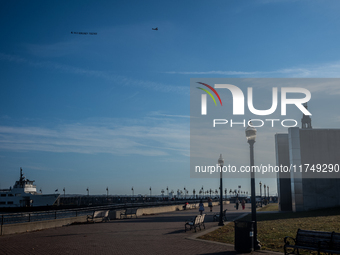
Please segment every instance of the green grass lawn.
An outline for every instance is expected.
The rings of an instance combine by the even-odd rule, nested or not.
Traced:
[[[271,203],[265,206],[264,204],[262,208],[257,209],[257,211],[277,211],[279,210],[278,205],[278,203]]]
[[[325,231],[331,231],[340,232],[340,208],[333,208],[329,209],[325,209],[313,211],[292,213],[294,212],[280,213],[271,213],[257,214],[258,228],[258,239],[261,243],[262,249],[266,250],[282,252],[284,243],[283,240],[285,236],[290,236],[295,238],[298,229]],[[200,237],[202,239],[234,244],[234,223],[229,223],[229,224],[215,231]],[[241,220],[251,221],[251,215],[248,215]]]

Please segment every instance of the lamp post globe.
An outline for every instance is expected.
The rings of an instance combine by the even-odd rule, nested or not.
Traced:
[[[222,196],[223,191],[222,174],[222,170],[224,162],[224,160],[222,156],[222,154],[220,154],[220,156],[218,160],[218,164],[220,168],[220,207],[219,222],[218,226],[222,226],[224,225],[223,220],[223,201]]]
[[[249,141],[253,141],[255,142],[257,130],[252,126],[248,126],[245,131],[247,140],[248,140],[248,142],[249,144]],[[252,123],[250,122],[248,123],[252,125]]]

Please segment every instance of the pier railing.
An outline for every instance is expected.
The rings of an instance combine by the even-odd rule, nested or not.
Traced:
[[[133,203],[117,204],[106,206],[85,207],[81,208],[60,210],[39,211],[33,212],[8,213],[0,213],[0,221],[1,225],[23,223],[41,221],[58,219],[75,217],[84,216],[91,214],[95,211],[100,210],[116,210],[130,208],[134,208],[138,207],[141,208],[158,206],[177,205],[181,205],[185,203],[182,201],[169,201],[165,202],[161,202],[139,203]],[[190,203],[198,203],[198,200],[191,200]]]

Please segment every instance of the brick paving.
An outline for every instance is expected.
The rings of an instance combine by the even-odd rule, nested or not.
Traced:
[[[236,254],[232,245],[196,240],[192,239],[195,235],[195,230],[184,232],[184,222],[198,214],[198,210],[187,210],[146,216],[142,216],[136,219],[114,220],[107,223],[96,223],[73,225],[59,228],[49,229],[34,232],[4,236],[0,236],[0,254],[41,254],[45,255],[64,254],[139,254],[203,254]],[[244,211],[240,210],[236,211],[233,205],[225,205],[224,208],[228,208],[228,220],[233,220],[246,212],[250,211],[249,204]],[[217,226],[217,222],[213,222],[213,215],[219,211],[219,207],[215,206],[212,213],[206,210],[206,228],[211,229]],[[265,252],[260,251],[252,254],[262,254]]]

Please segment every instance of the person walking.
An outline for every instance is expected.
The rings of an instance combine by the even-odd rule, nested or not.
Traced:
[[[199,207],[199,211],[201,216],[202,214],[205,209],[204,210],[204,205],[202,200],[200,200]]]
[[[241,203],[243,211],[245,208],[245,200],[243,199]]]
[[[210,212],[212,212],[212,201],[210,197],[208,200],[208,205],[210,209]]]
[[[238,210],[239,205],[239,201],[237,197],[236,199],[236,210]]]

